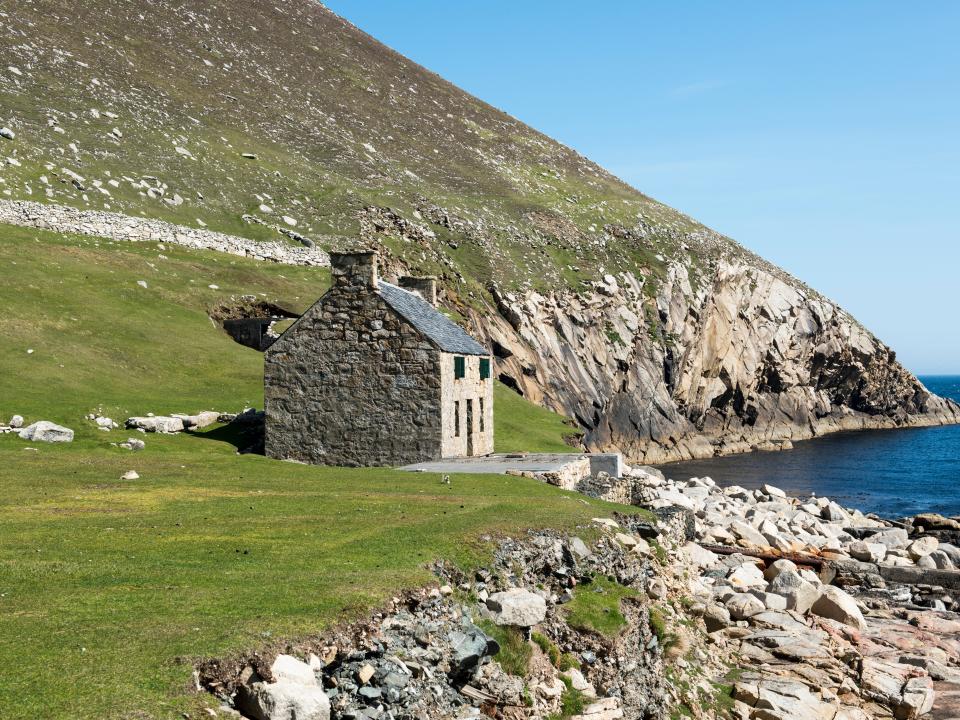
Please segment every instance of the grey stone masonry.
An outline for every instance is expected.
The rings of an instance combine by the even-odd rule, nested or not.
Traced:
[[[463,419],[459,431],[447,425],[442,396],[453,391],[445,385],[444,363],[454,364],[450,355],[441,351],[435,341],[393,307],[381,291],[386,287],[398,292],[408,292],[379,280],[375,254],[365,253],[334,253],[331,258],[332,288],[265,352],[266,454],[271,457],[317,464],[352,466],[403,465],[442,457],[447,436],[464,438],[468,429]],[[473,390],[474,435],[468,446],[477,454],[492,451],[492,379]],[[484,392],[482,434],[480,430],[480,391]]]
[[[60,232],[88,235],[119,241],[144,242],[160,242],[194,248],[211,250],[268,261],[291,265],[324,266],[329,265],[329,255],[318,248],[301,247],[278,241],[257,241],[207,230],[176,225],[162,221],[100,211],[87,211],[67,206],[24,201],[0,200],[0,223]]]

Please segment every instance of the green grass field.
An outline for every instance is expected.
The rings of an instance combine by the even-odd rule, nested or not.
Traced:
[[[322,293],[329,278],[324,271],[265,264],[227,256],[152,245],[117,244],[0,226],[2,369],[0,376],[0,418],[16,413],[61,422],[78,432],[74,444],[31,446],[12,435],[0,436],[0,571],[0,716],[7,718],[176,718],[211,700],[189,692],[192,661],[304,638],[378,605],[400,589],[429,582],[428,562],[441,556],[467,566],[481,561],[488,550],[479,537],[537,527],[568,527],[623,507],[606,505],[532,481],[500,476],[455,476],[449,488],[431,474],[310,467],[237,454],[228,434],[216,428],[198,435],[146,436],[147,450],[134,454],[110,445],[129,436],[129,431],[98,432],[82,416],[99,407],[119,421],[132,414],[262,406],[262,356],[233,342],[209,321],[206,310],[224,296],[255,293],[300,310]],[[561,418],[497,387],[497,450],[561,450],[570,428]],[[137,470],[139,481],[118,480],[126,470]]]

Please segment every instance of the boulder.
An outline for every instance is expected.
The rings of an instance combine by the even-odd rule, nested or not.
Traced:
[[[870,536],[869,540],[876,543],[882,543],[889,549],[904,548],[909,544],[908,534],[906,530],[902,528],[887,528]]]
[[[16,429],[23,428],[24,418],[20,415],[13,415],[9,423],[9,427]]]
[[[543,621],[546,615],[546,602],[541,596],[523,589],[515,588],[510,590],[492,594],[486,601],[487,608],[492,612],[494,622],[499,625],[508,625],[520,627],[531,627]]]
[[[779,488],[765,483],[762,487],[764,493],[769,496],[774,498],[785,499],[787,496],[786,492]]]
[[[948,556],[955,567],[960,566],[960,548],[957,547],[949,543],[941,543],[938,548],[938,551],[944,553]]]
[[[730,617],[736,620],[745,620],[764,611],[766,606],[756,597],[749,593],[735,593],[725,603],[726,607],[730,614]]]
[[[581,538],[575,536],[570,538],[569,543],[569,548],[573,555],[581,559],[584,559],[592,555],[592,552],[586,544]]]
[[[820,516],[825,520],[832,522],[847,522],[849,519],[849,514],[835,502],[831,501],[821,510]]]
[[[869,543],[862,541],[853,541],[847,549],[848,554],[855,559],[860,561],[877,563],[883,560],[887,553],[887,546],[882,543]]]
[[[834,620],[862,631],[866,630],[866,622],[856,602],[849,594],[834,586],[824,586],[820,592],[820,596],[810,608],[811,612],[819,616]]]
[[[317,685],[316,675],[310,665],[290,655],[279,654],[271,666],[271,672],[275,681],[279,682],[284,681],[288,681],[306,685]]]
[[[784,571],[789,570],[797,573],[798,568],[795,563],[785,558],[781,558],[770,564],[763,573],[765,579],[769,582],[771,582]]]
[[[917,515],[913,519],[913,527],[922,527],[927,530],[960,530],[960,522],[936,513],[925,513]]]
[[[24,440],[36,442],[58,443],[67,442],[72,442],[74,438],[74,431],[70,429],[48,421],[38,421],[20,430],[19,437]]]
[[[729,527],[735,536],[748,545],[759,548],[763,548],[768,546],[768,542],[760,532],[754,528],[739,520],[732,520]]]
[[[330,703],[324,690],[316,684],[308,685],[286,680],[273,683],[257,682],[237,695],[238,707],[243,713],[254,720],[330,720]]]
[[[135,451],[139,451],[144,449],[146,445],[144,441],[136,438],[128,438],[124,443],[120,443],[119,447],[130,450]]]
[[[201,429],[209,426],[217,422],[221,413],[210,411],[205,411],[192,415],[175,415],[174,417],[180,418],[183,424],[184,428],[195,429]]]
[[[910,557],[916,561],[923,557],[927,556],[938,549],[939,543],[937,538],[930,535],[926,535],[919,538],[911,543],[907,548]]]
[[[785,597],[779,594],[761,591],[762,590],[751,589],[750,593],[756,597],[762,602],[766,609],[779,611],[787,609],[787,601]]]
[[[937,569],[947,570],[951,570],[955,568],[954,564],[950,556],[942,550],[938,549],[931,553],[928,558],[933,561]]]
[[[911,720],[930,712],[933,708],[935,696],[933,682],[930,677],[915,677],[907,680],[902,693],[902,699],[895,709],[895,715],[898,720]]]
[[[706,606],[703,617],[708,634],[728,627],[731,623],[731,615],[729,611],[725,606],[716,603],[712,603]]]
[[[586,679],[582,672],[579,669],[571,668],[561,673],[561,677],[565,678],[569,681],[572,688],[577,691],[582,693],[590,698],[596,698],[596,692],[594,688]]]
[[[709,568],[716,564],[719,560],[719,556],[694,542],[687,542],[681,549],[684,554],[688,557],[691,563],[702,569]]]
[[[737,588],[766,587],[766,581],[763,573],[755,563],[751,562],[746,562],[733,570],[726,579]]]
[[[803,579],[797,571],[786,569],[773,580],[768,587],[768,591],[783,596],[786,600],[786,608],[801,613],[807,612],[820,597],[820,590],[814,585]]]
[[[147,416],[145,417],[132,417],[127,419],[126,423],[126,427],[130,429],[139,429],[146,432],[167,433],[177,433],[183,431],[184,427],[182,419],[177,417],[155,416]]]
[[[477,627],[468,624],[463,630],[452,633],[449,638],[453,653],[451,670],[454,676],[462,676],[473,670],[484,656],[499,652],[499,646]]]

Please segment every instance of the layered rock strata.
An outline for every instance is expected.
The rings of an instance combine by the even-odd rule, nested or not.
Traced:
[[[840,308],[772,267],[719,262],[709,282],[692,286],[687,266],[672,265],[668,281],[651,291],[650,281],[627,272],[608,276],[588,293],[495,293],[498,315],[473,314],[473,323],[484,330],[498,351],[500,378],[532,399],[576,419],[585,431],[585,445],[594,450],[619,450],[633,460],[652,464],[762,449],[786,449],[794,441],[839,431],[952,424],[960,421],[960,406],[931,393],[895,359],[897,355]]]

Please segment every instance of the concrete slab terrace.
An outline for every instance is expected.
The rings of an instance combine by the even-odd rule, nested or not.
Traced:
[[[399,469],[414,472],[429,472],[451,474],[460,473],[505,474],[509,471],[520,472],[566,474],[578,467],[582,467],[586,473],[580,476],[585,477],[603,471],[614,477],[620,477],[622,473],[622,457],[617,453],[530,453],[526,454],[492,454],[487,456],[443,459],[408,465]]]

